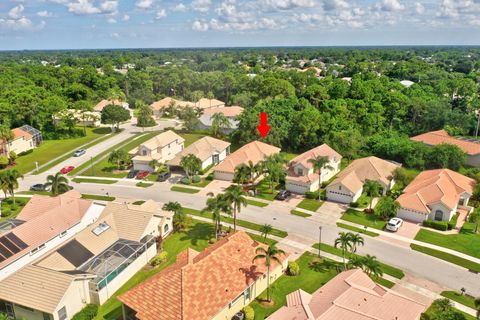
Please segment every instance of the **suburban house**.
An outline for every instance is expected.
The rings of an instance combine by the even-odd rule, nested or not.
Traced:
[[[279,153],[281,149],[267,144],[259,141],[253,141],[243,146],[225,158],[226,159],[214,168],[214,175],[215,179],[229,181],[233,181],[235,169],[242,164],[249,165],[250,161],[254,165],[255,165],[264,160],[268,156]]]
[[[225,102],[215,99],[202,98],[197,102],[195,103],[195,107],[202,109],[205,109],[219,107],[223,107],[225,106]]]
[[[227,117],[229,121],[230,125],[229,129],[225,130],[226,133],[230,132],[233,130],[238,128],[238,122],[237,117],[245,110],[241,107],[237,106],[233,106],[227,107],[224,106],[220,107],[214,107],[203,110],[203,114],[199,117],[200,125],[199,124],[200,129],[207,130],[211,128],[213,122],[212,117],[215,114],[220,113]]]
[[[339,172],[342,156],[329,146],[327,144],[323,144],[304,153],[303,153],[291,160],[287,174],[285,183],[286,189],[292,192],[303,194],[317,190],[323,182],[330,180],[333,176]],[[313,164],[309,161],[317,157],[327,157],[329,161],[327,167],[321,170],[321,176],[319,180],[318,172],[314,171]]]
[[[17,155],[26,152],[35,148],[42,142],[42,135],[40,131],[28,125],[24,125],[24,126],[17,128],[12,129],[12,133],[13,137],[11,140],[7,141],[0,139],[0,155],[7,155],[12,151],[16,153]]]
[[[80,192],[73,190],[56,197],[34,195],[15,219],[11,219],[0,222],[0,281],[11,275],[53,248],[67,241],[83,229],[97,220],[105,206],[81,198]]]
[[[386,192],[392,188],[395,183],[393,177],[394,170],[400,166],[399,164],[381,159],[374,156],[367,157],[355,160],[345,169],[339,173],[333,182],[326,187],[326,194],[328,200],[344,203],[356,202],[363,192],[363,186],[367,180],[376,181],[382,186],[382,194],[386,194]]]
[[[209,168],[211,166],[216,165],[223,161],[230,153],[230,143],[222,140],[217,139],[207,136],[206,136],[194,142],[179,153],[171,160],[166,163],[170,167],[181,167],[181,163],[182,157],[192,154],[194,155],[202,161],[202,170]]]
[[[339,274],[316,291],[310,294],[300,289],[287,295],[287,304],[266,319],[271,320],[339,320],[343,319],[354,320],[419,320],[422,313],[426,310],[426,306],[391,290],[377,284],[366,274],[360,269],[352,269]]]
[[[401,207],[397,212],[397,216],[403,219],[417,222],[421,222],[427,219],[441,221],[449,221],[458,212],[464,213],[464,217],[474,209],[468,206],[469,199],[472,195],[475,185],[475,180],[448,169],[437,169],[422,172],[405,188],[403,194],[396,200],[400,203]]]
[[[54,119],[55,125],[62,121],[62,119],[68,118],[72,118],[76,120],[77,124],[81,126],[98,127],[101,123],[101,117],[98,112],[88,111],[84,111],[73,109],[68,109],[54,115]]]
[[[170,97],[167,97],[162,99],[151,104],[150,106],[152,110],[155,117],[159,118],[163,116],[164,112],[165,109],[171,106],[173,106],[178,109],[182,109],[186,107],[195,107],[195,103],[187,101],[183,101],[175,99]]]
[[[161,163],[165,163],[173,158],[184,149],[184,139],[173,131],[169,130],[161,133],[128,152],[132,156],[133,166],[133,170],[143,170],[152,172],[155,169],[150,166],[151,160],[156,160]]]
[[[117,99],[109,100],[105,99],[101,101],[94,107],[94,111],[98,113],[101,113],[104,108],[109,105],[113,105],[120,106],[129,111],[130,113],[129,105],[127,102],[123,102]]]
[[[177,319],[182,320],[219,320],[230,319],[245,306],[251,302],[267,288],[267,282],[265,261],[260,259],[253,261],[257,247],[267,247],[253,240],[243,231],[239,231],[220,240],[206,249],[202,252],[198,252],[192,249],[187,249],[178,255],[175,263],[143,283],[118,297],[123,304],[124,319],[155,320]],[[281,265],[273,262],[270,268],[270,279],[272,283],[282,275],[288,264],[288,258],[283,255]]]
[[[422,142],[427,145],[432,146],[442,144],[448,144],[455,145],[465,152],[466,156],[466,163],[471,166],[480,167],[480,143],[477,139],[460,138],[456,138],[451,136],[444,130],[438,130],[429,132],[416,136],[409,138],[414,141]]]
[[[64,242],[31,263],[0,282],[0,312],[5,312],[13,319],[46,320],[60,320],[69,319],[89,303],[102,304],[116,292],[131,277],[148,263],[157,253],[156,241],[158,237],[164,237],[172,231],[172,213],[163,211],[159,203],[150,200],[140,205],[124,203],[108,203],[95,223],[76,234],[74,238]]]

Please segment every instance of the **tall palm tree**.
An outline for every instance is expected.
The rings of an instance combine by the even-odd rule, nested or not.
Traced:
[[[351,250],[352,249],[352,245],[350,233],[346,232],[340,232],[338,238],[336,238],[334,244],[335,248],[340,247],[341,251],[342,249],[342,254],[344,269],[345,270],[347,269],[346,260],[346,252]]]
[[[17,170],[16,169],[12,169],[10,170],[5,171],[4,175],[5,175],[3,184],[4,183],[8,192],[12,197],[13,198],[13,202],[15,205],[15,190],[19,188],[19,184],[18,180],[24,178],[22,174]]]
[[[47,181],[45,185],[46,188],[51,187],[51,194],[53,195],[57,195],[61,193],[67,192],[69,190],[68,179],[60,173],[59,172],[54,175],[51,175],[47,176]]]
[[[110,154],[108,160],[109,164],[110,163],[116,164],[117,168],[118,169],[122,168],[121,167],[122,162],[125,160],[128,155],[125,151],[121,150],[112,150]]]
[[[6,171],[2,171],[4,172],[0,172],[0,188],[3,192],[4,193],[4,197],[7,198],[8,188],[7,180],[7,176]]]
[[[223,199],[221,194],[214,196],[213,193],[208,193],[207,195],[211,198],[208,198],[206,202],[206,206],[202,211],[202,213],[211,213],[212,215],[212,220],[214,221],[215,225],[215,239],[218,239],[218,235],[220,231],[221,221],[221,213],[225,205],[224,199]]]
[[[175,231],[182,231],[187,228],[188,224],[189,226],[190,221],[189,217],[183,212],[183,208],[180,203],[176,202],[167,202],[162,208],[163,210],[172,212],[174,213],[173,220],[173,227]]]
[[[232,185],[227,188],[225,193],[224,196],[225,201],[232,207],[233,220],[234,224],[234,231],[236,231],[236,217],[237,213],[240,213],[241,209],[242,206],[246,207],[247,205],[247,198],[246,200],[247,193],[243,191],[241,187],[237,185]]]
[[[268,235],[272,232],[273,228],[270,224],[265,224],[260,228],[261,234],[264,238],[264,243],[266,240]]]
[[[320,198],[321,194],[321,175],[323,170],[325,169],[332,170],[333,168],[329,163],[329,158],[326,156],[315,156],[315,157],[308,160],[308,162],[312,164],[314,171],[318,173],[319,178],[318,199],[321,200]]]
[[[363,257],[356,255],[352,255],[349,259],[347,266],[350,269],[359,268],[363,269],[364,260]]]
[[[359,245],[363,246],[364,244],[364,238],[357,233],[349,233],[352,246],[352,253],[356,252]]]
[[[241,164],[243,165],[238,166],[235,168],[234,177],[234,181],[240,184],[244,185],[250,182],[250,170],[247,165]]]
[[[163,210],[168,211],[175,213],[176,213],[180,212],[183,208],[181,204],[178,202],[174,202],[170,201],[170,202],[164,204],[162,208]]]
[[[363,257],[363,269],[367,275],[372,276],[377,276],[379,277],[383,275],[383,271],[382,271],[380,262],[379,262],[375,256],[372,256],[367,254],[367,255]]]
[[[363,186],[363,190],[369,197],[369,211],[373,210],[372,209],[372,202],[374,197],[378,197],[380,194],[380,184],[376,181],[370,180],[366,180]]]
[[[185,156],[182,156],[180,163],[186,174],[188,179],[191,179],[192,175],[196,174],[197,172],[201,170],[202,165],[202,161],[199,158],[192,154],[189,154]]]
[[[262,163],[263,170],[267,175],[268,181],[269,179],[271,190],[273,194],[275,182],[278,184],[281,179],[285,177],[286,173],[284,169],[284,164],[285,162],[283,157],[279,154],[274,154],[266,157]]]
[[[210,118],[212,121],[211,125],[212,133],[213,136],[218,137],[222,131],[223,128],[223,130],[230,129],[231,125],[230,120],[222,113],[218,112],[213,114]]]
[[[270,246],[266,249],[260,246],[256,250],[256,255],[253,259],[253,262],[260,259],[264,259],[264,263],[267,268],[267,301],[271,302],[270,291],[270,269],[272,262],[276,262],[281,264],[280,256],[285,254],[284,250],[279,249],[274,246]]]

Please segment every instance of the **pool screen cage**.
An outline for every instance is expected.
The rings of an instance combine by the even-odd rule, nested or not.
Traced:
[[[43,139],[41,131],[29,125],[24,125],[20,127],[20,129],[31,134],[34,142],[35,147],[39,146],[43,141]]]

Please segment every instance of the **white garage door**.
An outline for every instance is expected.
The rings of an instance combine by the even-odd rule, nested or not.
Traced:
[[[144,163],[140,163],[134,162],[133,166],[134,170],[145,171],[152,171],[152,169],[149,165]]]
[[[214,170],[214,175],[215,179],[219,180],[228,181],[232,181],[234,176],[234,174],[230,173],[215,171]]]
[[[413,212],[402,208],[397,211],[397,217],[401,218],[408,221],[417,222],[415,223],[423,222],[426,218],[427,216],[423,214],[415,212]]]
[[[346,194],[338,192],[335,191],[335,192],[327,190],[327,199],[331,201],[343,203],[351,203],[353,200],[352,196],[351,196],[348,194]]]
[[[286,185],[286,190],[296,193],[301,194],[305,194],[305,193],[310,190],[307,187],[300,185],[287,182]]]

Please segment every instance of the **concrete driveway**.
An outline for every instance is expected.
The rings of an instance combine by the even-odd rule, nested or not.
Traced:
[[[315,221],[328,224],[335,225],[336,221],[340,219],[343,213],[347,209],[347,205],[333,202],[325,201],[319,209],[312,216],[308,218]]]
[[[407,240],[408,239],[413,240],[421,228],[419,224],[413,222],[405,221],[397,232],[392,232],[385,230],[387,232],[399,237],[391,237],[384,235],[379,235],[379,239],[398,245],[406,247],[410,247],[410,242],[402,240],[403,239]]]
[[[212,194],[217,194],[225,191],[225,189],[232,185],[232,182],[220,180],[213,180],[205,187],[199,192],[199,195],[205,195],[210,192],[214,193]]]

